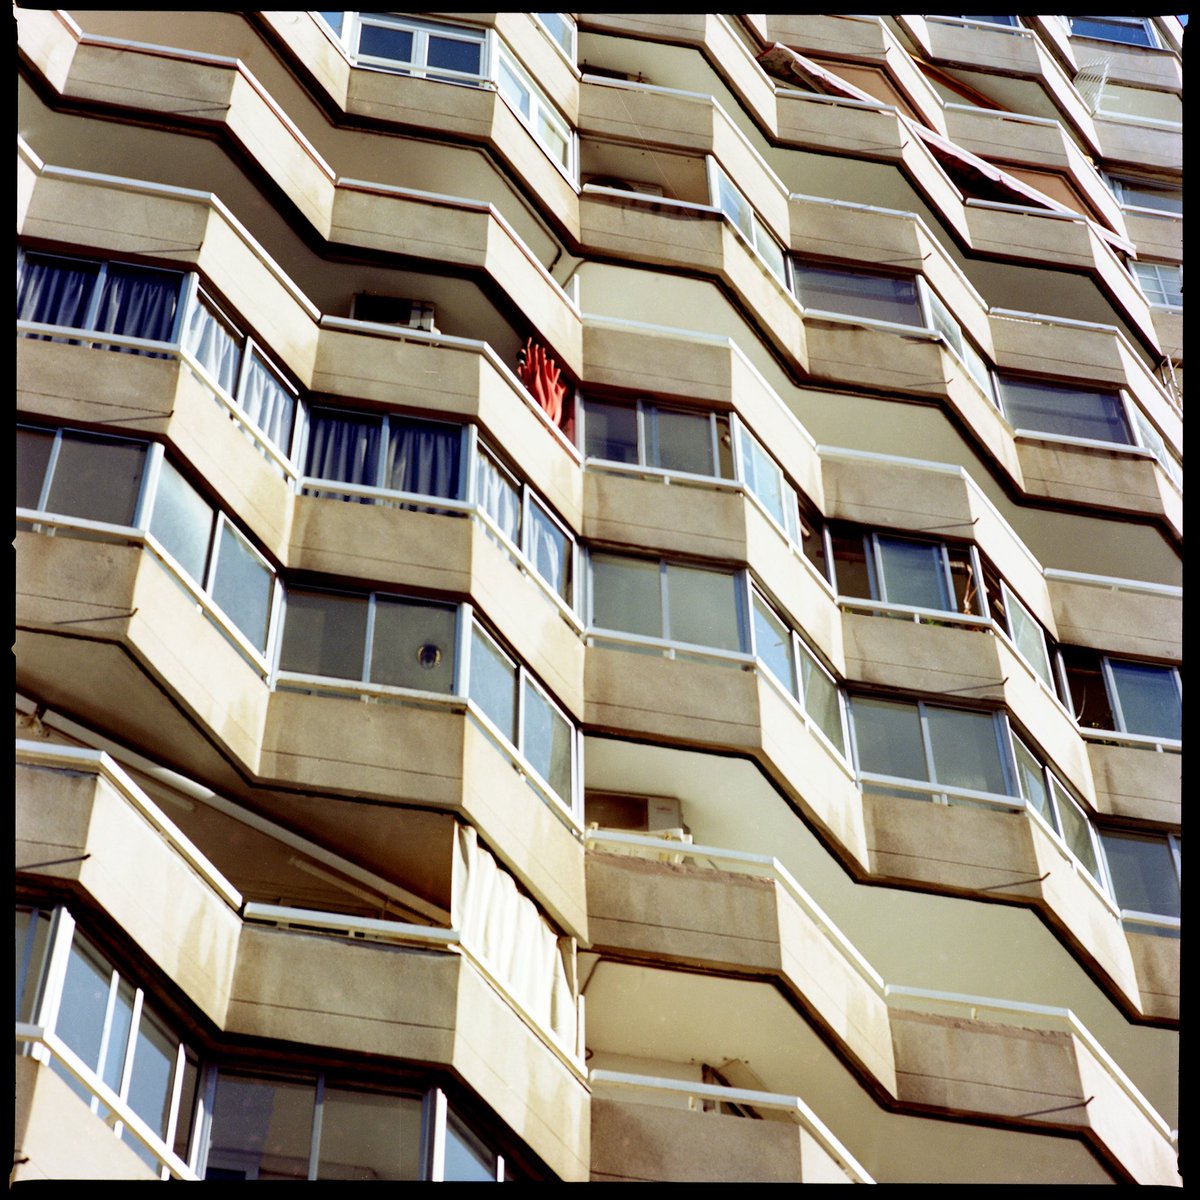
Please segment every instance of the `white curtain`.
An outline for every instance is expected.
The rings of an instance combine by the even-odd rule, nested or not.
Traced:
[[[106,277],[94,327],[97,331],[114,333],[160,341],[172,340],[179,297],[181,277],[177,274],[143,270],[111,264]],[[123,352],[139,353],[133,348],[121,348]]]
[[[460,429],[443,427],[429,423],[392,418],[389,422],[388,461],[385,465],[385,486],[395,490],[445,498],[459,498]]]
[[[512,876],[497,864],[490,852],[479,846],[475,829],[459,825],[455,849],[453,897],[453,921],[465,945],[486,964],[496,978],[534,1019],[553,1032],[563,1045],[574,1053],[577,1049],[577,1005],[568,977],[564,944],[530,899],[520,893]]]
[[[79,328],[85,317],[98,271],[97,266],[63,260],[52,260],[28,257],[18,249],[17,262],[17,319]]]
[[[240,392],[237,397],[238,403],[249,418],[285,456],[289,454],[295,402],[295,398],[252,350]]]
[[[566,537],[536,505],[531,503],[528,553],[538,574],[564,599],[568,599],[566,570],[568,543]]]
[[[184,346],[210,374],[227,395],[234,397],[241,361],[240,342],[208,307],[202,298],[198,296],[187,315],[182,340]]]
[[[494,462],[480,449],[476,461],[477,502],[514,544],[519,546],[520,506],[519,494]]]
[[[380,420],[337,415],[317,410],[310,412],[309,435],[305,473],[315,478],[374,486],[377,482],[377,467],[382,435],[382,425]],[[307,493],[333,498],[337,492],[316,492],[311,490]],[[359,502],[370,503],[369,499],[364,498]]]

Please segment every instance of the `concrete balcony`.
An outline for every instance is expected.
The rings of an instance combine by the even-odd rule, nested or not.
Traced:
[[[455,931],[375,921],[364,939],[354,917],[280,909],[278,928],[263,928],[240,915],[243,899],[113,761],[93,751],[48,744],[32,747],[26,742],[18,755],[17,861],[41,863],[24,871],[25,880],[58,882],[101,911],[121,936],[134,944],[210,1020],[218,1042],[240,1043],[245,1038],[323,1047],[329,1051],[432,1064],[454,1073],[523,1138],[564,1179],[586,1179],[588,1162],[588,1096],[581,1067],[515,1004],[504,980],[490,974],[472,944],[459,953]],[[112,1153],[94,1160],[101,1173],[125,1169]],[[131,852],[140,864],[134,888],[127,867]],[[304,929],[288,928],[286,912]],[[443,838],[440,849],[448,855],[451,843]]]
[[[736,1117],[638,1102],[638,1098],[592,1098],[592,1182],[703,1183],[712,1181],[778,1183],[849,1183],[866,1181],[849,1171],[811,1132],[789,1119],[747,1121]]]
[[[1072,35],[1068,39],[1077,60],[1081,63],[1102,57],[1108,63],[1109,77],[1112,81],[1156,90],[1181,92],[1183,88],[1183,70],[1180,55],[1175,50],[1129,45],[1119,42]]]
[[[779,140],[789,147],[862,156],[884,161],[901,162],[908,131],[897,111],[892,107],[877,103],[789,90],[778,84],[775,99],[775,126]]]
[[[1090,445],[1075,445],[1062,440],[1040,437],[1033,433],[1021,433],[1015,438],[1025,492],[1031,497],[1045,497],[1105,509],[1159,518],[1177,538],[1182,538],[1182,496],[1147,450],[1110,450]]]
[[[1142,584],[1135,581],[1047,570],[1046,579],[1054,622],[1061,641],[1121,655],[1176,661],[1182,660],[1183,618],[1182,594],[1180,588]]]
[[[1135,164],[1138,169],[1157,169],[1167,171],[1179,171],[1183,162],[1183,126],[1170,127],[1110,117],[1098,112],[1094,119],[1100,148],[1106,162]]]
[[[1106,741],[1102,732],[1089,730],[1086,745],[1095,785],[1098,812],[1115,817],[1166,824],[1178,828],[1182,818],[1182,755],[1177,752],[1156,752],[1152,746],[1121,744],[1120,736],[1115,734],[1112,741]]]
[[[587,863],[595,945],[605,953],[734,974],[744,980],[771,978],[796,998],[805,1017],[832,1042],[839,1057],[900,1110],[969,1112],[1013,1129],[1052,1127],[1088,1139],[1133,1177],[1174,1183],[1174,1156],[1161,1119],[1127,1082],[1096,1041],[1064,1010],[967,997],[944,997],[886,984],[826,927],[814,921],[811,909],[778,879],[731,876],[722,870],[592,851]],[[708,847],[682,848],[680,858],[721,855]],[[1142,1130],[1141,1138],[1127,1138],[1122,1121]],[[1103,1097],[1104,1111],[1093,1110],[1087,1096]],[[742,983],[740,993],[749,1008],[751,984]],[[828,1108],[837,1088],[821,1088]],[[1125,950],[1126,983],[1135,979]],[[1019,1099],[1010,1081],[1023,1080]],[[1081,1091],[1079,1072],[1090,1077]],[[1032,1079],[1037,1097],[1025,1092]],[[939,849],[948,849],[944,830]]]
[[[1182,253],[1184,221],[1183,214],[1156,211],[1145,209],[1124,208],[1122,212],[1130,238],[1135,242],[1142,257],[1177,262],[1182,262]]]
[[[869,16],[767,13],[766,17],[767,35],[770,40],[783,43],[805,53],[825,54],[880,62],[885,58],[889,44],[894,40],[879,17]]]

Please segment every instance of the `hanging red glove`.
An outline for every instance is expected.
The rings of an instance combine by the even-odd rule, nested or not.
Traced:
[[[555,361],[547,355],[543,347],[528,338],[524,348],[524,356],[519,368],[519,377],[552,421],[557,425],[561,423],[563,403],[567,388],[561,381],[561,370]]]

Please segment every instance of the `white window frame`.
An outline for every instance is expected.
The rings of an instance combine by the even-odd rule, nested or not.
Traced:
[[[1157,932],[1178,930],[1181,919],[1158,913],[1122,908],[1107,857],[1108,852],[1102,833],[1098,838],[1104,856],[1105,872],[1110,884],[1112,899],[1119,910],[1123,923],[1144,927],[1138,931],[1151,926]],[[1165,839],[1171,861],[1175,886],[1181,897],[1181,860],[1180,837],[1175,834],[1166,834]],[[1159,835],[1151,832],[1145,833],[1124,829],[1113,829],[1106,832],[1116,836],[1131,834],[1144,840],[1155,840]]]
[[[498,93],[518,119],[526,128],[556,168],[573,184],[578,184],[578,137],[571,125],[559,112],[504,42],[497,37],[496,63],[494,76]],[[508,95],[501,80],[501,68],[506,68],[528,95],[529,113],[525,114],[518,103]],[[543,120],[562,139],[566,161],[560,159],[542,135],[540,125]]]
[[[54,438],[44,471],[36,512],[51,515],[46,507],[58,464],[62,442],[66,434],[81,434],[89,440],[109,441],[140,446],[143,451],[143,466],[132,518],[127,526],[112,526],[86,518],[69,518],[72,524],[79,522],[79,528],[126,529],[136,533],[171,573],[195,594],[203,597],[202,606],[209,608],[217,628],[265,674],[273,653],[272,646],[280,611],[281,583],[276,570],[248,536],[228,516],[221,507],[201,496],[215,518],[211,525],[205,555],[204,579],[196,579],[176,561],[150,528],[165,451],[162,444],[140,438],[79,429],[71,426],[54,427],[22,423],[19,427],[51,434]],[[271,581],[264,646],[257,647],[215,599],[213,590],[216,582],[221,531],[226,525],[267,572]]]
[[[1019,599],[1011,589],[1005,580],[1001,577],[1000,584],[1006,619],[1006,631],[1013,647],[1021,658],[1026,661],[1031,668],[1053,694],[1054,690],[1054,671],[1046,641],[1046,633],[1041,623]],[[1030,660],[1023,650],[1019,639],[1015,631],[1013,616],[1014,611],[1020,614],[1037,633],[1041,650],[1040,665]]]
[[[1166,308],[1176,311],[1182,311],[1183,275],[1182,264],[1138,260],[1131,263],[1132,272],[1143,294],[1151,306]],[[1169,300],[1168,295],[1179,295],[1179,303]],[[1168,282],[1164,277],[1164,272],[1170,272],[1173,276]]]
[[[1162,43],[1152,19],[1148,17],[1103,14],[1097,17],[1081,16],[1065,16],[1061,18],[1065,23],[1070,36],[1079,37],[1135,48],[1162,49]],[[1095,33],[1080,32],[1074,28],[1075,21],[1087,21],[1096,19],[1130,27],[1140,27],[1147,35],[1147,43],[1130,42],[1117,38],[1108,37]]]
[[[729,569],[661,557],[632,555],[602,550],[588,553],[586,616],[586,631],[589,638],[634,644],[660,646],[688,654],[700,654],[720,658],[745,659],[749,653],[746,648],[752,644],[747,617],[748,577],[745,570]],[[734,584],[735,616],[739,647],[735,650],[698,643],[680,641],[672,636],[670,628],[670,606],[668,570],[672,567],[699,570],[730,577]],[[605,557],[646,564],[656,564],[658,573],[658,617],[663,633],[658,636],[642,635],[596,624],[594,616],[595,593],[593,567],[593,554]]]
[[[1172,745],[1180,744],[1180,739],[1175,739],[1165,735],[1132,733],[1128,730],[1121,703],[1119,690],[1112,666],[1113,662],[1157,669],[1168,675],[1174,684],[1175,692],[1181,708],[1183,700],[1181,675],[1178,668],[1166,664],[1145,662],[1141,660],[1123,658],[1118,656],[1100,655],[1101,674],[1106,688],[1109,707],[1117,727],[1114,731],[1128,737],[1144,738]]]
[[[519,658],[509,653],[495,636],[491,634],[475,616],[470,606],[466,606],[466,616],[459,661],[463,664],[463,681],[462,694],[470,703],[472,712],[485,726],[515,757],[536,783],[539,793],[552,799],[563,810],[578,820],[582,820],[583,793],[582,758],[582,735],[576,722],[550,695]],[[553,711],[564,721],[569,731],[570,770],[569,775],[570,797],[562,797],[533,764],[526,753],[525,734],[526,701],[525,688],[527,683]],[[515,736],[511,736],[499,727],[470,694],[471,662],[471,644],[474,633],[479,634],[513,671],[515,694]]]
[[[133,990],[128,1033],[117,1083],[110,1089],[133,1111],[129,1096],[139,1032],[143,1019],[156,1020],[169,1030],[176,1047],[168,1100],[165,1132],[159,1135],[151,1119],[141,1118],[166,1152],[171,1153],[180,1108],[187,1046],[170,1022],[159,1012],[147,1013],[144,989],[136,984],[93,939],[84,934],[69,911],[62,905],[50,910],[21,905],[30,908],[35,918],[38,912],[50,912],[50,927],[34,1005],[31,1024],[74,1050],[58,1031],[63,991],[72,949],[79,937],[110,966],[110,978],[96,1066],[80,1058],[92,1081],[104,1087],[107,1051],[111,1043],[116,998],[122,980]],[[92,1114],[100,1115],[100,1099],[94,1089],[88,1102]],[[170,1170],[159,1155],[158,1175],[163,1181],[169,1177]],[[140,1155],[141,1143],[138,1137],[125,1139],[128,1146]],[[125,1126],[119,1120],[113,1123],[115,1133],[120,1137]]]
[[[791,254],[767,227],[754,208],[711,154],[705,158],[711,204],[736,232],[785,291],[793,294]],[[722,181],[739,203],[737,215],[728,211],[722,201]],[[739,218],[744,213],[750,233],[743,227]],[[764,253],[763,244],[770,246],[772,255]],[[778,270],[773,264],[774,258],[778,258]]]
[[[1183,188],[1153,180],[1140,180],[1136,178],[1104,174],[1103,176],[1121,207],[1140,215],[1178,219],[1182,219]],[[1140,190],[1169,193],[1178,192],[1180,199],[1180,210],[1153,207],[1137,203],[1136,191]]]
[[[343,14],[342,29],[339,33],[322,20],[355,65],[393,71],[413,76],[479,87],[491,78],[492,49],[490,31],[482,27],[450,22],[430,21],[392,13],[349,11]],[[480,69],[477,73],[428,66],[428,45],[430,35],[480,46]],[[363,25],[393,29],[413,34],[411,59],[403,60],[366,54],[360,51],[361,33]]]
[[[575,20],[569,13],[554,13],[550,14],[532,13],[531,16],[535,22],[547,35],[555,47],[572,66],[576,65],[577,57],[577,25]],[[559,18],[565,38],[565,44],[553,30],[553,20],[547,22],[546,17]]]
[[[1021,792],[1010,740],[1011,725],[1004,711],[985,712],[975,709],[955,709],[954,706],[865,694],[856,697],[850,696],[847,706],[851,736],[854,770],[859,787],[889,788],[905,792],[926,794],[933,803],[945,805],[981,803],[998,810],[1025,808],[1026,800]],[[938,782],[927,713],[930,708],[967,712],[978,716],[991,717],[998,758],[1007,791],[1002,794],[954,787]],[[929,777],[927,781],[863,771],[860,760],[854,712],[855,698],[866,701],[880,701],[917,709],[921,740],[921,751]]]
[[[750,582],[750,619],[749,624],[750,652],[764,671],[770,676],[798,707],[808,728],[842,761],[848,764],[850,759],[846,696],[836,677],[824,665],[812,649],[754,583]],[[760,603],[789,635],[788,649],[792,678],[790,686],[786,680],[779,679],[766,661],[758,654],[757,631],[753,615],[755,603]],[[843,746],[838,747],[807,709],[803,665],[805,661],[822,674],[832,686],[837,697],[839,730]]]

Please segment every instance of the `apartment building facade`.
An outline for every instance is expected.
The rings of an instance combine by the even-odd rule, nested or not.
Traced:
[[[13,1178],[1178,1183],[1182,456],[1182,29],[1174,17],[60,11],[19,9],[16,626],[16,1133]]]

